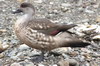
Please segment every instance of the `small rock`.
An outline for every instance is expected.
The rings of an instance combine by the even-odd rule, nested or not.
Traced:
[[[19,2],[23,2],[25,0],[16,0]]]
[[[9,45],[2,45],[2,42],[0,40],[0,53],[4,51],[9,48]]]
[[[67,59],[65,60],[69,62],[69,66],[79,66],[79,62],[74,59]]]
[[[18,52],[17,48],[16,48],[9,50],[8,56],[11,57],[16,56],[16,55]]]
[[[89,66],[91,65],[87,62],[86,61],[85,66]]]
[[[68,6],[69,7],[72,5],[68,3],[62,3],[61,6],[61,11],[64,12],[68,11],[69,10]]]
[[[55,3],[53,2],[48,3],[51,4],[51,5]]]
[[[96,22],[100,22],[100,17],[99,15],[96,19]]]
[[[61,66],[79,66],[79,64],[76,60],[72,59],[65,59],[67,60],[62,60],[58,62],[58,65]]]
[[[0,55],[0,58],[3,58],[4,56],[4,54],[2,52]]]
[[[92,6],[97,9],[98,7],[99,9],[99,4],[94,5]]]
[[[69,3],[62,3],[61,6],[64,7],[68,7],[72,5]]]
[[[86,8],[85,12],[88,13],[94,13],[94,11],[88,10]]]
[[[82,52],[91,53],[91,51],[85,48],[81,48]]]
[[[90,54],[88,53],[84,53],[83,56],[85,56],[86,59],[91,59],[92,58]]]
[[[3,50],[2,42],[0,40],[0,52],[4,51]]]
[[[58,48],[51,51],[53,53],[60,54],[67,53],[68,52],[68,48]]]
[[[77,56],[81,58],[78,59],[82,62],[85,61],[85,57],[83,56]]]
[[[42,3],[44,1],[40,0],[34,0],[35,3]]]
[[[96,33],[100,34],[100,25],[98,25],[95,31]]]
[[[35,48],[30,54],[27,54],[30,56],[41,55],[41,51],[37,51]]]
[[[10,58],[14,60],[21,60],[19,57],[15,56],[11,56]]]
[[[76,52],[72,52],[68,53],[70,56],[77,56],[79,54]]]
[[[58,65],[61,66],[69,66],[69,62],[65,61],[66,60],[62,60],[58,62]]]
[[[97,35],[92,38],[94,40],[100,40],[100,35]]]
[[[62,7],[61,10],[63,12],[67,12],[69,9],[65,7]]]
[[[65,58],[69,58],[69,55],[68,55],[64,53],[61,55]]]
[[[98,66],[98,64],[96,62],[92,61],[91,63],[90,61],[90,66]]]
[[[40,66],[44,66],[46,65],[40,64],[37,65]]]
[[[80,21],[84,23],[89,22],[89,19],[84,19]]]
[[[19,63],[22,65],[25,66],[35,66],[37,65],[33,65],[35,64],[30,61],[26,59],[27,60],[25,60]]]
[[[23,44],[19,46],[19,50],[21,51],[29,49],[30,47],[25,44]]]
[[[1,36],[3,32],[4,33],[8,31],[4,29],[0,29],[0,34]]]
[[[20,63],[14,62],[16,63],[12,63],[11,66],[23,66],[19,64]]]
[[[4,0],[0,0],[1,1],[6,1]]]
[[[91,56],[96,57],[100,57],[100,54],[96,53],[92,53],[94,54]]]

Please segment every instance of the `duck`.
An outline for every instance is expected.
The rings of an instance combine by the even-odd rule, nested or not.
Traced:
[[[25,2],[21,4],[19,8],[20,9],[18,9],[12,13],[14,13],[14,14],[23,12],[24,14],[19,17],[15,23],[14,27],[15,33],[17,36],[19,40],[20,40],[27,45],[32,48],[37,49],[42,51],[43,54],[43,51],[50,51],[57,48],[64,47],[85,47],[91,44],[89,42],[85,42],[76,38],[73,36],[68,32],[67,31],[72,28],[78,25],[72,24],[60,24],[52,22],[49,19],[45,18],[36,18],[32,17],[35,15],[35,8],[31,3],[27,3]]]

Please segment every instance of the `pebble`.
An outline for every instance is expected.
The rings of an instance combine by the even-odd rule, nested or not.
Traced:
[[[46,65],[40,64],[37,65],[40,66],[44,66]]]
[[[91,53],[93,51],[91,51],[86,48],[81,48],[82,52]]]
[[[100,27],[99,24],[95,30],[96,33],[100,34]]]
[[[70,66],[79,66],[79,62],[74,59],[67,59],[67,61],[68,61]]]
[[[85,57],[81,55],[82,56],[78,56],[80,61],[82,62],[85,61]]]
[[[53,64],[55,65],[51,65],[54,66],[59,66],[57,64]]]
[[[4,0],[0,0],[1,1],[6,1]]]
[[[30,56],[41,55],[41,51],[37,51],[35,48],[32,52],[29,53],[31,54],[27,54]]]
[[[20,65],[25,66],[37,66],[35,65],[34,64],[34,63],[28,60],[23,60],[25,61],[20,62]]]
[[[4,51],[9,48],[9,45],[2,45],[2,42],[0,40],[0,53]]]
[[[16,0],[19,2],[23,2],[25,0]]]
[[[67,53],[71,56],[77,56],[78,54],[79,53],[74,51],[72,52]]]
[[[0,58],[3,58],[4,57],[4,53],[0,53]]]
[[[82,54],[86,59],[91,59],[92,57],[89,53],[86,53]]]
[[[66,7],[73,6],[69,3],[62,3],[61,5],[62,7]]]
[[[91,13],[90,14],[95,12],[91,10],[87,10],[86,8],[85,12],[87,13]]]
[[[98,66],[96,62],[92,61],[91,63],[90,61],[90,66]]]
[[[8,51],[10,53],[7,53],[9,57],[15,56],[18,51],[16,48],[14,49],[12,49]]]
[[[67,12],[69,9],[65,7],[62,7],[61,10],[63,12]]]
[[[42,3],[44,1],[42,0],[34,0],[35,3]]]
[[[0,35],[1,35],[6,32],[8,31],[4,29],[0,29]]]
[[[14,62],[16,63],[12,63],[11,66],[23,66],[19,64],[20,63]]]
[[[28,50],[30,47],[25,44],[23,44],[19,46],[19,50],[21,51],[26,50]]]
[[[4,51],[3,50],[2,42],[0,40],[0,52]]]
[[[77,35],[81,37],[87,35],[88,34],[92,35],[90,34],[93,34],[93,32],[99,34],[100,33],[100,29],[99,25],[95,24],[90,24],[92,25],[86,24],[81,25],[83,24],[81,24],[77,24],[79,25],[75,27],[75,30],[77,31],[74,31]]]
[[[90,66],[90,64],[86,62],[85,64],[86,66]]]
[[[61,55],[66,59],[70,58],[68,57],[70,56],[64,53]]]
[[[97,16],[95,21],[98,22],[100,22],[100,16]]]
[[[59,66],[69,66],[69,62],[65,60],[60,60],[58,63]]]
[[[100,35],[95,35],[97,36],[92,37],[93,40],[100,40]]]
[[[51,51],[54,53],[60,54],[64,53],[67,53],[68,52],[68,48],[58,48]],[[70,51],[70,50],[69,49],[69,51]]]
[[[100,57],[100,53],[93,53],[93,55],[91,56],[96,57]]]
[[[53,2],[48,3],[51,5],[55,3]]]

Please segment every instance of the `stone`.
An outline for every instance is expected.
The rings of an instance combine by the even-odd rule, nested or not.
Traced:
[[[97,36],[92,37],[93,40],[100,40],[100,35],[95,35]]]
[[[69,62],[69,66],[79,66],[79,62],[74,59],[67,59],[65,60]]]
[[[71,55],[69,56],[77,56],[78,54],[79,53],[74,51],[67,54]]]
[[[20,63],[14,62],[16,63],[12,63],[11,66],[23,66],[19,64]]]
[[[69,66],[69,62],[64,60],[60,60],[58,63],[59,66]]]
[[[95,19],[96,22],[100,22],[100,16],[96,17],[96,21]]]
[[[0,35],[1,35],[6,32],[8,31],[4,29],[0,29]]]
[[[7,45],[3,44],[3,46],[1,40],[0,42],[0,52],[2,52],[9,48],[9,45],[5,44]]]
[[[37,65],[40,66],[44,66],[46,65],[40,64]]]
[[[30,47],[25,44],[23,44],[19,46],[19,50],[21,51],[29,49]]]

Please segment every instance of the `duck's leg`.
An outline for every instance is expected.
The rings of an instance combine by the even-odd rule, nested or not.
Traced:
[[[36,63],[43,61],[44,59],[44,51],[42,51],[41,55],[37,56],[30,60],[33,62],[38,62]]]

